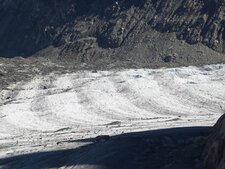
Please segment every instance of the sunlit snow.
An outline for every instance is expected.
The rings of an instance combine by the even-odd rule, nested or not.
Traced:
[[[94,73],[90,71],[81,71],[69,74],[58,75],[53,73],[46,77],[38,76],[29,82],[22,82],[11,86],[6,90],[0,91],[0,145],[2,149],[0,156],[8,156],[16,154],[26,153],[67,147],[72,145],[58,145],[57,143],[69,140],[73,140],[92,137],[102,134],[115,135],[135,131],[142,131],[155,129],[190,126],[212,126],[225,110],[225,65],[211,65],[200,68],[193,67],[177,68],[164,68],[155,70],[151,69],[140,69],[101,71]]]

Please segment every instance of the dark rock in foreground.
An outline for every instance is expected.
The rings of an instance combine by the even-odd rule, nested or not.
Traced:
[[[223,115],[218,121],[214,127],[213,131],[209,139],[207,144],[203,155],[204,159],[204,163],[207,169],[224,169],[225,167],[225,115]]]

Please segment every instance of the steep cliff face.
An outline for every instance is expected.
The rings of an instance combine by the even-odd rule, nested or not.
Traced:
[[[203,1],[201,0],[147,0],[139,3],[138,7],[131,6],[125,10],[119,6],[123,6],[126,1],[115,7],[118,11],[112,13],[110,18],[103,27],[106,27],[102,35],[109,47],[119,47],[122,43],[129,35],[138,30],[144,29],[153,28],[161,32],[176,32],[178,38],[183,39],[190,43],[196,43],[201,42],[219,51],[224,52],[223,44],[225,36],[224,28],[225,24],[224,11],[225,8],[223,0],[218,1],[210,0]],[[110,19],[117,13],[116,19],[114,20]]]
[[[210,137],[205,149],[204,154],[203,153],[205,167],[208,169],[224,169],[225,167],[225,115],[223,115],[218,121],[214,127],[212,134]]]
[[[1,46],[0,48],[1,54],[12,56],[17,55],[23,55],[27,56],[31,55],[35,52],[48,46],[53,43],[55,38],[60,35],[60,31],[65,27],[65,24],[70,22],[80,15],[84,14],[86,9],[86,4],[92,4],[88,0],[78,2],[69,0],[65,1],[59,0],[24,0],[26,1],[20,0],[0,0],[0,26],[1,24],[0,33],[0,42]]]
[[[141,46],[141,51],[146,50],[148,54],[142,54],[144,58],[149,57],[149,51],[156,51],[156,48],[147,48],[144,44],[150,45],[160,43],[164,41],[162,38],[160,42],[153,42],[151,38],[155,35],[154,30],[166,34],[174,32],[177,39],[184,40],[190,44],[194,44],[201,43],[219,52],[224,53],[225,31],[225,19],[224,15],[225,11],[225,0],[131,0],[69,0],[65,1],[59,0],[0,0],[0,55],[11,57],[18,55],[29,56],[41,50],[50,46],[56,47],[60,49],[59,55],[81,55],[80,60],[84,60],[87,56],[89,60],[97,57],[105,56],[105,53],[117,53],[122,48],[127,49],[137,46],[136,40]],[[159,53],[156,54],[160,57]]]

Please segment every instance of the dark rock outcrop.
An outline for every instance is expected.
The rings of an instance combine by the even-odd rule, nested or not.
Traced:
[[[224,56],[214,56],[219,54],[215,52],[210,55],[206,49],[198,46],[192,52],[183,44],[183,40],[190,44],[196,44],[200,43],[218,52],[225,53],[224,45],[225,41],[225,20],[224,13],[225,7],[224,0],[124,0],[68,0],[64,1],[60,0],[0,0],[0,56],[11,57],[18,56],[30,56],[50,46],[57,48],[57,56],[71,56],[78,61],[83,62],[95,61],[100,58],[114,58],[116,57],[135,62],[139,61],[134,57],[140,57],[141,62],[146,64],[159,62],[164,62],[164,58],[169,55],[182,55],[180,61],[178,57],[170,60],[175,62],[190,63],[212,63],[202,52],[214,58],[214,62],[225,61]],[[155,31],[163,33],[159,37]],[[175,43],[177,38],[182,41]],[[171,33],[175,33],[175,38]]]
[[[225,115],[223,115],[218,121],[214,127],[213,131],[208,141],[203,155],[205,167],[208,169],[224,169],[225,167]]]

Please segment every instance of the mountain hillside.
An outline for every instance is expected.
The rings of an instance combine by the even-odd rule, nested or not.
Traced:
[[[216,63],[225,61],[224,53],[225,31],[225,20],[224,13],[225,9],[224,0],[118,0],[68,0],[64,1],[60,0],[0,0],[0,56],[5,57],[25,56],[25,57],[33,55],[57,58],[71,58],[78,62],[94,63],[100,60],[122,60],[145,66],[148,65],[180,65]]]

